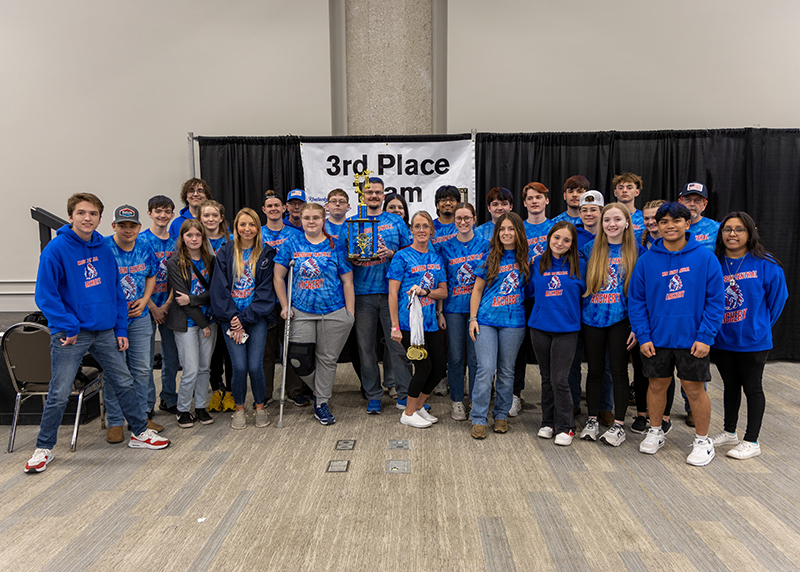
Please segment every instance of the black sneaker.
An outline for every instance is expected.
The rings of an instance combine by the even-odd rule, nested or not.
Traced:
[[[299,407],[304,407],[310,405],[310,401],[305,395],[301,394],[297,394],[288,397],[289,400],[295,405]]]
[[[162,411],[164,411],[174,415],[178,415],[179,413],[176,405],[171,406],[167,406],[166,402],[163,399],[160,401],[159,408]]]
[[[663,432],[665,436],[670,432],[672,428],[672,424],[671,421],[666,420],[662,420],[662,424],[661,427]]]
[[[633,433],[642,434],[647,431],[647,421],[645,416],[637,416],[634,421],[631,425],[630,429]]]
[[[184,428],[190,428],[194,426],[194,422],[195,418],[191,414],[190,412],[181,412],[177,415],[178,423],[179,427]]]
[[[154,410],[149,410],[146,415],[148,420],[152,420],[155,414]]]
[[[214,420],[207,411],[206,409],[202,408],[200,409],[195,409],[195,417],[201,424],[206,425],[214,423]]]

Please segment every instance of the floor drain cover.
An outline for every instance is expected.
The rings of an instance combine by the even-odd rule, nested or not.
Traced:
[[[410,440],[389,440],[389,450],[410,450]]]
[[[353,450],[356,444],[356,440],[337,440],[335,448],[337,450]]]
[[[336,473],[347,472],[349,467],[349,460],[330,460],[329,464],[326,472],[332,473]]]
[[[386,473],[400,473],[409,474],[411,471],[410,460],[388,460],[386,463]]]

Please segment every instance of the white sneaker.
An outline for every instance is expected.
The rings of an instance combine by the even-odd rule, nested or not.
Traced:
[[[46,468],[47,464],[52,461],[53,457],[52,450],[48,449],[36,448],[33,454],[26,464],[24,471],[26,473],[42,473]]]
[[[448,395],[449,391],[447,378],[443,378],[436,386],[433,392],[434,395],[443,396]]]
[[[417,409],[416,414],[423,418],[425,420],[433,424],[437,423],[439,419],[427,411],[423,408]]]
[[[626,440],[626,433],[623,426],[615,423],[600,437],[600,441],[601,441],[611,446],[618,447]]]
[[[402,412],[400,422],[405,425],[418,428],[426,428],[431,426],[433,424],[431,422],[424,419],[416,412],[410,416],[409,416]]]
[[[570,431],[568,432],[564,432],[560,433],[556,436],[554,441],[556,445],[563,446],[567,446],[571,445],[574,437],[574,432]]]
[[[513,395],[512,405],[508,413],[509,417],[516,417],[522,409],[522,403],[520,397]]]
[[[741,460],[747,459],[758,456],[761,454],[760,444],[746,441],[741,441],[738,445],[727,452],[727,456]]]
[[[132,434],[128,446],[131,448],[138,448],[159,450],[168,447],[170,443],[169,439],[163,437],[159,437],[157,433],[150,429],[145,429],[141,434],[137,435]]]
[[[645,438],[640,444],[639,448],[640,452],[647,454],[654,454],[665,445],[665,434],[661,428],[652,428],[651,426]]]
[[[598,437],[599,433],[599,427],[598,422],[596,418],[589,418],[586,423],[580,435],[580,440],[587,440],[596,441]]]
[[[720,445],[727,444],[738,444],[739,442],[736,432],[731,433],[724,431],[712,437],[711,439],[715,447]]]
[[[554,429],[552,427],[544,426],[538,430],[537,436],[544,439],[549,439],[553,438],[554,433]]]
[[[458,421],[463,421],[467,419],[464,404],[460,400],[455,402],[451,402],[451,419]]]
[[[707,437],[695,437],[693,444],[693,449],[687,458],[686,462],[691,465],[696,466],[707,466],[715,456],[715,451],[713,442]]]

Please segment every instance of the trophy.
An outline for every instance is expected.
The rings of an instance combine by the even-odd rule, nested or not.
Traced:
[[[361,173],[356,173],[354,184],[358,198],[357,213],[356,217],[345,221],[348,226],[347,241],[348,260],[369,261],[379,259],[376,253],[378,249],[378,226],[379,222],[376,218],[370,219],[367,215],[367,206],[365,202],[365,191],[369,184],[369,175],[372,171],[367,169]]]

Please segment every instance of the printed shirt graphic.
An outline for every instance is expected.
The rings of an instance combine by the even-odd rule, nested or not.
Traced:
[[[292,237],[284,244],[275,257],[275,263],[283,266],[288,269],[291,259],[295,260],[292,284],[292,306],[303,312],[322,315],[331,313],[345,306],[344,294],[340,275],[351,272],[353,268],[347,260],[347,255],[342,245],[336,240],[332,249],[328,238],[315,245],[308,241],[303,233]]]
[[[242,251],[242,256],[244,263],[244,270],[242,276],[235,280],[232,289],[232,296],[238,311],[242,311],[250,305],[254,296],[255,287],[253,273],[254,271],[248,263],[253,251],[252,247]]]
[[[476,269],[482,264],[485,256],[489,249],[489,243],[475,235],[471,241],[462,242],[456,238],[442,244],[439,253],[443,261],[447,278],[448,290],[448,296],[443,302],[443,311],[447,313],[455,313],[468,314],[471,296],[475,280]]]
[[[529,248],[529,258],[532,259],[536,256],[543,254],[546,248],[547,235],[555,223],[548,219],[539,224],[533,224],[523,221]]]
[[[191,295],[196,296],[203,294],[206,290],[201,281],[197,277],[190,265],[191,275]],[[192,261],[206,281],[210,283],[208,272],[203,259]],[[200,308],[206,318],[211,322],[212,320],[210,304],[200,306]],[[187,327],[193,327],[198,325],[189,317],[187,317]]]
[[[147,277],[156,275],[158,268],[158,263],[150,245],[147,241],[136,240],[134,247],[130,252],[123,251],[115,242],[113,234],[104,239],[111,248],[115,258],[120,280],[120,284],[129,308],[139,299],[143,296],[145,289],[145,281]],[[149,310],[146,306],[140,317],[149,316]],[[91,273],[92,269],[87,265],[84,273]],[[133,320],[139,318],[128,318],[129,325]]]
[[[302,231],[300,231],[292,226],[284,224],[284,227],[279,231],[272,231],[265,224],[261,228],[262,243],[270,246],[280,253],[282,244],[293,237],[303,235]]]
[[[551,219],[554,224],[561,221],[565,221],[570,222],[577,227],[577,224],[582,222],[580,216],[574,217],[568,215],[568,211],[565,211]]]
[[[430,240],[436,252],[441,253],[441,247],[444,243],[453,240],[458,233],[455,223],[445,224],[441,223],[438,218],[434,220],[435,233],[435,237]]]
[[[392,259],[380,259],[353,266],[355,295],[380,294],[388,294],[387,272]],[[378,220],[378,243],[379,247],[383,246],[397,253],[412,243],[412,238],[408,227],[401,217],[383,211],[379,216],[367,216],[368,220]],[[347,225],[340,236],[340,240],[346,247],[351,225]],[[368,224],[365,230],[371,236],[372,226]],[[356,219],[357,215],[349,219]]]
[[[641,244],[643,234],[646,229],[645,224],[644,226],[643,211],[639,209],[631,215],[631,222],[634,232],[637,244]]]
[[[712,252],[715,250],[717,234],[719,230],[720,223],[706,217],[703,217],[699,222],[690,226],[689,230],[694,236],[694,240],[700,243],[705,247],[709,248]]]
[[[582,299],[582,322],[590,326],[599,327],[607,327],[619,322],[627,317],[627,297],[624,293],[625,271],[621,263],[621,253],[622,245],[609,244],[609,261],[606,285],[601,291]]]
[[[524,277],[515,260],[516,250],[505,250],[500,262],[498,274],[492,282],[486,285],[481,300],[477,317],[479,325],[486,325],[501,328],[506,327],[517,328],[525,326],[525,313],[523,302],[525,295],[525,288]],[[486,280],[486,259],[476,268],[476,276]]]
[[[537,256],[531,263],[531,277],[528,292],[534,299],[534,305],[528,322],[529,326],[543,331],[563,333],[579,331],[581,326],[581,297],[585,289],[585,264],[584,260],[579,260],[580,278],[570,275],[570,267],[568,262],[565,258],[557,259],[551,256],[551,268],[542,274],[539,271],[541,257]]]
[[[398,296],[399,324],[402,331],[410,331],[408,302],[409,298],[407,292],[414,285],[427,289],[435,289],[441,283],[447,281],[441,258],[431,249],[426,253],[421,253],[413,248],[406,248],[396,254],[393,258],[387,273],[387,279],[400,281]],[[422,307],[424,331],[435,331],[439,329],[436,317],[436,301],[428,297],[419,298]]]
[[[137,243],[141,240],[147,241],[153,251],[157,261],[156,284],[151,299],[154,304],[159,307],[166,303],[169,292],[169,287],[167,277],[167,260],[176,253],[175,243],[176,239],[172,234],[166,239],[162,239],[153,234],[151,230],[147,229],[139,234],[137,239]]]

